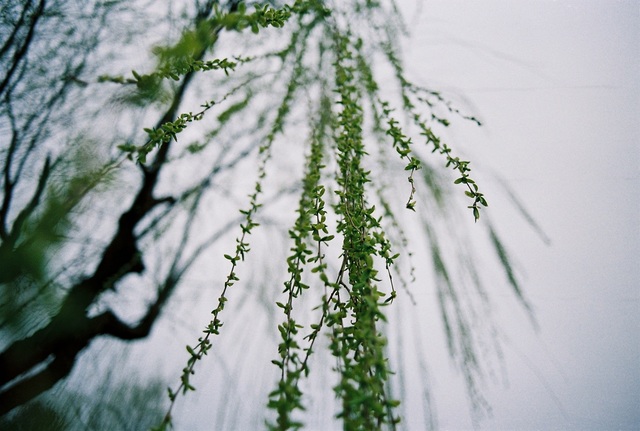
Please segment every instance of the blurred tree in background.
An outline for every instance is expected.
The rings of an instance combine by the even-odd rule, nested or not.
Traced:
[[[255,307],[263,307],[271,322],[273,374],[263,403],[274,411],[268,425],[275,429],[298,428],[304,422],[305,396],[302,380],[313,371],[313,353],[321,349],[333,357],[333,370],[339,377],[330,385],[339,401],[336,413],[346,429],[396,428],[402,406],[404,369],[401,338],[384,329],[388,314],[400,296],[412,299],[414,267],[428,265],[450,356],[462,372],[475,412],[487,409],[478,383],[482,378],[481,351],[494,344],[495,328],[487,321],[488,299],[464,222],[455,215],[461,207],[477,222],[486,203],[465,161],[439,137],[452,120],[478,122],[462,114],[438,92],[412,84],[403,70],[399,46],[405,27],[395,1],[320,2],[311,0],[292,3],[195,0],[191,2],[8,0],[0,10],[0,161],[2,168],[0,212],[0,412],[10,429],[29,429],[33,416],[45,418],[51,429],[95,428],[140,429],[162,422],[169,426],[174,402],[196,384],[190,377],[223,328],[223,320],[240,320],[257,331],[261,326],[224,307],[243,291],[252,293]],[[105,337],[129,342],[148,338],[161,319],[203,321],[182,307],[176,292],[199,284],[215,285],[214,297],[198,291],[196,305],[206,296],[213,317],[199,337],[174,339],[189,351],[148,347],[143,360],[152,368],[164,357],[187,358],[183,372],[169,390],[169,413],[164,412],[164,383],[99,383],[110,374],[77,361]],[[474,227],[491,247],[517,299],[528,308],[505,248],[491,223],[483,218]],[[87,406],[80,376],[62,388],[65,398],[37,398],[73,374],[92,378],[92,387],[111,388]],[[114,365],[127,345],[120,342],[96,356]],[[412,260],[413,241],[425,249],[418,265]],[[145,414],[136,418],[125,413],[132,405]],[[418,368],[426,358],[414,350]],[[243,266],[249,282],[242,288]],[[422,337],[418,329],[405,337]],[[80,406],[75,414],[65,404]]]

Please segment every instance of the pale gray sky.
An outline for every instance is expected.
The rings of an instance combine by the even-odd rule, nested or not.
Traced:
[[[499,383],[488,390],[495,417],[483,423],[483,429],[640,430],[640,249],[640,85],[640,5],[635,1],[423,1],[420,15],[410,23],[415,32],[405,51],[412,77],[431,87],[447,90],[470,105],[486,125],[480,130],[454,129],[453,136],[483,169],[490,168],[510,184],[552,241],[548,247],[523,222],[502,195],[490,200],[491,212],[525,276],[525,288],[534,306],[541,329],[536,334],[516,310],[503,309],[499,314],[510,340],[505,346],[509,386]],[[460,405],[439,405],[439,423],[443,429],[464,429],[471,426]],[[417,2],[407,0],[404,4],[413,17]],[[484,192],[488,194],[499,185],[494,181]],[[505,299],[504,307],[513,306]]]

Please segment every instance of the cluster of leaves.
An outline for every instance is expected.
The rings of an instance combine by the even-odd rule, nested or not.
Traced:
[[[222,59],[216,59],[205,61],[196,59],[190,56],[185,58],[182,62],[174,62],[164,65],[156,71],[150,74],[140,75],[137,71],[132,71],[133,78],[126,78],[123,76],[118,76],[102,75],[98,78],[98,82],[111,82],[121,84],[134,84],[142,91],[147,91],[159,85],[159,81],[163,79],[171,79],[175,81],[180,81],[181,77],[191,72],[198,72],[222,69],[227,76],[230,70],[234,70],[238,62],[243,62],[249,60],[240,58],[235,61],[230,61],[226,58]],[[162,50],[157,48],[156,53],[162,54]]]
[[[378,288],[378,272],[373,264],[376,256],[385,257],[387,265],[393,264],[394,255],[390,258],[388,244],[381,229],[380,219],[375,217],[375,207],[368,202],[366,186],[371,180],[370,173],[364,169],[363,159],[366,155],[363,139],[363,114],[360,91],[356,85],[355,68],[350,37],[337,33],[335,47],[338,59],[335,64],[336,84],[341,110],[338,115],[338,126],[336,139],[339,170],[337,178],[339,202],[334,209],[340,217],[336,230],[343,236],[342,257],[348,276],[341,277],[339,284],[346,293],[346,298],[336,295],[331,304],[335,311],[329,315],[327,325],[332,330],[330,347],[339,364],[337,368],[341,375],[340,383],[334,389],[343,406],[338,416],[343,419],[346,429],[380,429],[384,424],[393,425],[400,420],[393,415],[393,408],[400,403],[388,396],[385,384],[390,372],[384,349],[386,341],[379,328],[379,324],[387,319],[380,308],[390,302]]]
[[[284,283],[286,298],[286,303],[275,303],[285,313],[285,321],[278,326],[282,341],[278,346],[279,359],[271,361],[281,369],[281,376],[276,389],[270,393],[268,406],[278,413],[276,424],[270,424],[270,429],[294,429],[302,427],[302,423],[293,419],[293,413],[297,410],[305,410],[301,400],[303,394],[298,385],[299,380],[309,374],[308,360],[313,351],[313,347],[322,326],[327,308],[325,304],[320,323],[311,325],[312,332],[305,337],[309,342],[309,346],[302,350],[297,340],[299,330],[305,327],[297,323],[292,313],[295,302],[310,286],[302,281],[305,265],[312,265],[311,272],[316,273],[324,286],[332,288],[326,270],[327,266],[323,259],[323,247],[336,237],[329,234],[324,196],[326,189],[320,182],[322,177],[324,146],[322,136],[328,125],[328,110],[324,110],[324,116],[319,120],[317,132],[311,137],[311,148],[306,164],[306,171],[302,184],[302,191],[297,212],[298,216],[289,234],[292,241],[291,254],[287,259],[287,268],[290,278]],[[310,244],[316,244],[315,253]],[[330,102],[325,98],[324,105]]]
[[[469,175],[470,170],[469,162],[452,155],[452,149],[445,143],[441,142],[441,138],[436,134],[431,126],[424,119],[416,103],[412,101],[412,96],[418,102],[430,108],[430,119],[435,122],[446,127],[450,124],[449,120],[436,114],[434,110],[434,104],[425,95],[434,97],[437,101],[445,104],[448,111],[461,115],[458,109],[452,107],[450,103],[446,103],[440,93],[420,87],[410,82],[404,77],[403,68],[392,47],[385,43],[382,48],[395,72],[397,80],[400,83],[404,110],[411,116],[414,123],[419,129],[421,135],[425,137],[427,145],[431,145],[433,153],[437,152],[446,157],[446,166],[458,171],[460,177],[455,180],[454,184],[464,184],[469,189],[464,193],[474,201],[469,207],[472,211],[476,222],[480,217],[480,205],[487,207],[487,202],[474,180]],[[420,166],[418,160],[412,160],[407,168],[412,171]],[[475,117],[462,115],[462,117],[479,125],[481,124]],[[394,138],[406,139],[407,138],[395,131],[391,133]],[[383,101],[385,118],[389,117],[390,110]],[[395,120],[389,119],[390,130],[394,130],[396,124]],[[414,208],[409,201],[408,208]],[[413,185],[413,178],[409,180]]]

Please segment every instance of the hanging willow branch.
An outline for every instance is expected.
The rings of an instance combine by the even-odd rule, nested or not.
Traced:
[[[408,179],[406,209],[423,213],[419,196],[420,189],[440,193],[433,181],[433,164],[458,171],[448,182],[465,185],[474,220],[479,221],[481,208],[488,203],[470,174],[470,162],[453,155],[453,150],[435,133],[434,124],[449,126],[449,120],[433,112],[437,105],[443,105],[449,113],[477,122],[474,117],[464,117],[438,93],[414,85],[406,77],[391,39],[395,31],[384,31],[372,37],[359,31],[358,19],[376,21],[375,29],[389,29],[398,23],[395,2],[354,1],[336,5],[314,0],[299,0],[289,7],[256,6],[253,14],[241,3],[234,12],[216,11],[210,19],[186,34],[175,45],[157,49],[159,68],[147,74],[133,73],[133,78],[103,76],[100,80],[135,85],[140,88],[161,86],[166,79],[179,80],[186,74],[220,69],[233,77],[240,62],[254,74],[233,92],[244,89],[246,97],[220,114],[215,136],[222,136],[229,119],[258,105],[253,103],[257,94],[265,94],[274,101],[279,93],[266,72],[276,59],[281,66],[275,75],[287,78],[277,106],[268,108],[259,116],[271,122],[262,136],[255,184],[246,207],[240,211],[243,217],[233,252],[223,255],[231,264],[211,319],[196,343],[186,347],[189,356],[178,385],[169,391],[170,404],[159,430],[172,425],[172,410],[177,397],[195,389],[192,380],[197,364],[213,346],[213,339],[223,328],[222,313],[240,279],[239,271],[251,248],[248,238],[260,224],[256,222],[273,148],[283,141],[296,103],[302,96],[309,101],[310,123],[305,147],[298,139],[291,150],[307,153],[295,221],[289,232],[291,247],[286,262],[288,275],[282,290],[283,298],[274,304],[284,315],[277,329],[281,337],[273,363],[279,370],[279,378],[269,396],[268,406],[277,416],[267,424],[271,430],[299,429],[304,426],[299,417],[306,408],[300,382],[311,373],[310,363],[319,335],[326,334],[339,382],[333,389],[342,406],[335,416],[343,421],[345,430],[395,429],[400,420],[396,407],[401,403],[389,391],[388,379],[393,375],[386,349],[386,307],[391,306],[397,295],[393,282],[394,265],[409,242],[385,196],[382,175]],[[289,41],[284,49],[257,56],[247,56],[239,51],[234,61],[197,59],[213,45],[209,30],[214,26],[225,31],[236,31],[241,36],[246,28],[255,33],[269,26]],[[228,96],[216,102],[203,102],[202,111],[185,113],[155,129],[145,129],[149,140],[142,146],[123,145],[119,148],[144,165],[147,155],[171,141],[176,141],[192,123],[201,121]],[[436,275],[446,287],[440,299],[452,357],[459,354],[451,340],[457,335],[446,309],[458,302],[446,264],[433,232],[427,227]],[[400,88],[398,105],[384,95],[371,63],[379,57],[391,65]],[[464,338],[461,364],[474,401],[479,400],[474,379],[479,372],[472,339]],[[307,328],[296,314],[305,293],[319,289],[322,293],[314,321]],[[382,167],[369,155],[373,138],[384,157],[395,157],[401,163]],[[496,248],[517,295],[521,294],[501,246]],[[430,159],[423,146],[414,144],[415,130],[431,152],[444,156],[444,162]],[[393,244],[384,226],[389,224],[398,230],[402,244]],[[327,251],[340,249],[339,256],[332,266],[328,261]],[[404,115],[414,123],[404,127],[399,120]],[[454,318],[466,324],[459,312]],[[382,267],[386,276],[380,277]]]

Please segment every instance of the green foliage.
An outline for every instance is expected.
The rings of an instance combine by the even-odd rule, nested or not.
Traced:
[[[241,31],[249,27],[256,34],[261,26],[283,27],[294,15],[298,18],[287,48],[276,53],[285,66],[289,62],[291,71],[284,95],[261,145],[257,180],[247,208],[240,211],[244,218],[234,252],[225,255],[231,266],[210,322],[195,345],[186,347],[189,357],[177,389],[169,389],[170,407],[160,428],[171,424],[171,413],[176,397],[196,388],[190,383],[196,364],[212,347],[211,337],[219,334],[223,324],[221,318],[230,290],[239,280],[238,267],[250,251],[249,236],[258,225],[254,220],[261,206],[259,199],[272,146],[277,136],[284,131],[293,101],[300,92],[321,91],[315,117],[310,126],[309,150],[295,222],[289,233],[292,244],[287,262],[289,278],[284,284],[285,299],[275,304],[284,314],[284,321],[277,327],[281,338],[277,358],[272,361],[280,370],[279,382],[269,396],[268,406],[276,412],[276,420],[268,425],[273,430],[299,429],[304,426],[295,413],[306,410],[299,382],[310,374],[309,361],[318,336],[325,331],[330,339],[329,348],[337,363],[335,370],[341,377],[334,390],[343,407],[337,414],[348,430],[392,428],[401,420],[395,410],[399,403],[388,391],[387,379],[392,375],[385,348],[387,343],[382,327],[386,320],[384,309],[396,296],[391,272],[399,253],[395,253],[382,225],[383,217],[398,225],[387,201],[369,192],[375,177],[365,166],[370,164],[366,147],[364,95],[368,96],[376,128],[392,139],[391,147],[405,164],[410,188],[406,208],[416,212],[416,172],[423,167],[422,157],[416,153],[411,139],[392,113],[395,108],[382,98],[365,50],[370,48],[352,30],[337,23],[343,11],[330,9],[315,1],[297,1],[294,6],[275,9],[257,6],[253,14],[247,15],[243,4],[233,13],[217,12],[207,26],[206,35],[216,26],[225,30]],[[395,70],[402,89],[402,110],[411,116],[432,150],[446,156],[446,166],[457,170],[461,176],[453,182],[467,186],[474,218],[479,219],[479,204],[486,207],[486,201],[469,175],[469,162],[453,156],[451,148],[444,144],[422,117],[413,99],[431,109],[433,103],[422,95],[423,91],[407,81],[388,41],[379,47]],[[165,78],[178,79],[185,74],[215,69],[234,70],[236,64],[222,60],[204,61],[190,57],[207,50],[214,40],[199,35],[203,30],[199,28],[192,33],[185,33],[175,46],[156,50],[161,60],[158,71],[129,80],[139,86]],[[153,149],[178,138],[190,123],[201,120],[215,103],[207,102],[199,113],[185,113],[155,129],[145,129],[150,139],[143,147],[120,146],[142,164]],[[308,327],[298,322],[294,314],[295,305],[313,284],[325,287],[317,322]],[[304,62],[313,40],[321,40],[318,48],[319,64],[335,74],[331,82]],[[341,243],[339,271],[332,278],[325,255],[338,237]],[[263,90],[249,90],[247,97],[218,116],[222,128],[231,116],[247,108],[253,94]],[[384,292],[376,262],[380,262],[387,271],[389,291]],[[385,10],[379,3],[366,2],[366,14]],[[327,189],[335,189],[336,201],[329,207],[324,197]],[[333,176],[326,172],[326,161],[335,161],[337,169]],[[379,198],[385,210],[380,216],[372,202]],[[338,221],[333,228],[328,221],[329,208]],[[448,121],[433,114],[431,119],[448,126]],[[318,281],[307,280],[305,273],[316,275]],[[312,14],[312,19],[303,19],[303,14]]]
[[[277,339],[272,361],[277,376],[266,400],[269,430],[303,429],[313,394],[304,388],[320,367],[321,354],[331,358],[333,381],[324,388],[336,397],[335,415],[346,430],[396,429],[403,413],[402,362],[394,359],[390,343],[402,344],[405,333],[390,332],[390,315],[405,294],[413,301],[414,268],[418,263],[431,269],[449,354],[462,373],[473,406],[483,410],[481,354],[498,339],[492,326],[487,344],[482,330],[489,306],[465,224],[481,231],[517,300],[531,312],[506,246],[492,223],[465,223],[456,217],[457,203],[478,222],[487,200],[472,175],[471,164],[444,139],[443,131],[457,120],[481,123],[452,104],[444,94],[412,83],[403,67],[397,39],[405,28],[394,0],[237,2],[195,1],[192,5],[171,3],[167,16],[122,0],[94,3],[80,21],[89,36],[66,42],[78,29],[64,21],[74,7],[62,2],[14,2],[0,21],[4,36],[7,79],[1,83],[0,121],[9,131],[0,152],[3,170],[0,212],[0,297],[0,329],[6,346],[0,354],[14,369],[0,388],[6,409],[23,386],[31,399],[68,376],[77,357],[98,337],[106,336],[128,341],[147,337],[166,308],[176,287],[209,247],[235,227],[209,321],[186,347],[185,363],[168,390],[168,408],[155,402],[157,387],[116,394],[103,411],[83,409],[87,428],[107,429],[114,404],[137,406],[158,418],[157,430],[172,429],[175,402],[196,389],[195,372],[216,346],[246,278],[242,271],[253,268],[261,225],[274,220],[267,208],[284,195],[291,209],[286,260],[269,263],[270,269],[286,271],[271,300],[277,322],[270,328]],[[119,318],[118,307],[133,304],[126,295],[151,286],[158,288],[136,324]],[[53,427],[72,427],[65,415],[35,406]],[[117,184],[105,199],[97,193],[118,170]],[[74,141],[78,131],[95,127],[97,138]],[[134,18],[121,35],[112,24],[123,17]],[[248,197],[229,215],[241,188],[247,186]],[[147,43],[151,61],[129,50]],[[411,247],[421,247],[421,261],[415,263]],[[64,27],[62,42],[47,38]],[[288,169],[272,179],[273,169]],[[146,416],[136,429],[148,427]],[[300,159],[299,171],[289,164]],[[221,223],[219,214],[234,220]]]
[[[249,235],[260,225],[254,220],[261,206],[260,199],[273,144],[284,131],[295,99],[303,92],[320,94],[309,128],[309,148],[295,222],[289,231],[291,246],[287,263],[288,279],[284,283],[284,300],[275,303],[285,316],[278,328],[280,336],[276,359],[271,362],[280,369],[280,379],[269,396],[268,407],[274,410],[277,419],[267,424],[271,430],[300,429],[304,424],[296,417],[305,410],[304,396],[299,382],[311,373],[310,362],[318,336],[325,332],[329,338],[329,350],[336,360],[335,371],[340,377],[334,391],[342,406],[337,414],[347,430],[394,429],[400,418],[395,408],[400,404],[389,392],[388,379],[393,374],[386,351],[385,310],[397,296],[391,272],[399,256],[383,227],[383,219],[398,227],[393,210],[380,193],[371,193],[371,188],[381,190],[370,167],[366,129],[367,99],[375,130],[383,132],[380,141],[393,150],[404,164],[410,186],[406,208],[417,212],[417,171],[424,168],[423,157],[416,150],[409,133],[392,114],[395,109],[391,101],[383,100],[367,52],[381,52],[393,68],[401,88],[401,110],[410,116],[431,150],[446,157],[446,165],[461,175],[452,182],[466,186],[465,194],[474,201],[469,207],[476,222],[480,216],[479,208],[488,204],[470,174],[469,162],[453,156],[451,148],[442,142],[422,115],[422,109],[432,110],[435,103],[446,103],[439,94],[417,87],[407,80],[389,39],[365,44],[364,38],[353,33],[352,26],[340,24],[349,9],[330,8],[317,1],[297,1],[294,5],[276,9],[266,6],[255,6],[255,12],[248,14],[243,3],[233,12],[217,11],[211,19],[191,32],[186,32],[176,45],[155,50],[160,59],[158,70],[148,75],[133,74],[135,79],[102,78],[111,81],[136,84],[140,88],[167,78],[178,80],[184,75],[216,69],[233,72],[237,64],[226,59],[205,61],[198,57],[208,50],[216,39],[209,37],[214,28],[241,32],[249,27],[253,33],[269,26],[281,29],[295,17],[294,28],[287,32],[291,40],[285,49],[274,53],[290,71],[288,83],[259,149],[260,159],[255,186],[246,209],[240,211],[243,217],[234,252],[224,255],[231,265],[211,321],[195,345],[186,347],[189,356],[177,389],[168,389],[171,404],[159,429],[164,429],[172,423],[171,411],[178,396],[195,389],[191,381],[196,365],[212,347],[212,337],[219,334],[223,325],[221,317],[233,286],[239,281],[238,270],[250,251]],[[151,150],[174,140],[193,122],[201,121],[216,102],[206,102],[198,113],[185,113],[155,129],[144,129],[150,139],[141,147],[125,145],[119,147],[143,164]],[[307,327],[298,321],[294,312],[302,297],[313,286],[322,286],[324,290],[316,322]],[[217,116],[222,128],[231,117],[249,107],[254,94],[268,90],[247,87],[247,96]],[[367,16],[389,12],[378,2],[355,3],[354,12]],[[339,271],[332,276],[325,252],[340,247]],[[434,265],[438,274],[449,282],[440,252],[434,246]],[[319,41],[316,50],[320,72],[306,60],[313,45]],[[431,112],[430,120],[446,127],[450,121]],[[378,274],[380,264],[385,268],[388,282],[384,283]],[[326,190],[333,190],[336,195],[327,201]],[[328,162],[337,169],[333,175],[327,169]],[[448,112],[459,114],[458,110],[446,104]],[[376,209],[375,200],[385,210],[381,213]],[[202,147],[197,145],[189,151],[199,151]],[[328,222],[335,217],[338,223]]]
[[[355,69],[349,37],[336,34],[336,86],[342,110],[338,114],[338,128],[336,138],[339,171],[336,181],[339,187],[336,192],[340,199],[334,210],[340,218],[335,230],[343,236],[342,255],[344,272],[339,273],[339,286],[347,293],[344,300],[338,293],[331,303],[336,311],[328,315],[327,325],[332,330],[330,347],[339,364],[337,370],[342,376],[339,385],[334,388],[338,398],[342,400],[342,411],[337,415],[344,420],[345,429],[379,429],[385,424],[393,425],[400,420],[393,415],[393,408],[399,404],[386,393],[385,382],[390,372],[384,350],[386,340],[377,326],[386,319],[381,307],[385,305],[384,294],[378,290],[378,272],[374,267],[374,258],[378,256],[386,258],[388,266],[394,262],[388,254],[388,244],[380,229],[380,220],[374,216],[375,207],[369,204],[365,187],[371,181],[370,172],[363,169],[363,159],[366,155],[362,132],[363,118],[360,103],[361,96],[355,84]]]
[[[294,221],[288,231],[290,245],[285,263],[287,275],[273,308],[279,311],[278,344],[272,362],[280,374],[266,402],[273,415],[265,421],[271,430],[301,429],[308,402],[302,383],[312,372],[312,364],[321,336],[327,337],[337,382],[332,389],[341,406],[335,413],[346,430],[396,429],[401,419],[399,395],[390,389],[395,370],[388,351],[387,315],[397,296],[394,275],[407,291],[414,270],[402,271],[402,259],[410,259],[409,239],[403,228],[403,215],[422,223],[428,246],[450,355],[461,368],[473,403],[483,404],[476,380],[481,370],[471,321],[467,318],[447,251],[435,228],[438,211],[444,208],[451,184],[461,185],[476,223],[488,201],[471,175],[470,162],[457,155],[438,132],[456,117],[479,124],[478,119],[463,114],[440,93],[414,84],[407,77],[398,55],[397,36],[403,26],[394,1],[325,2],[318,0],[296,0],[292,5],[228,3],[223,8],[215,2],[172,42],[152,48],[155,65],[143,73],[133,69],[130,76],[102,74],[96,81],[117,89],[120,99],[138,108],[166,108],[162,121],[141,129],[141,137],[118,141],[119,159],[100,169],[70,179],[62,189],[49,193],[50,199],[23,230],[29,239],[8,257],[30,268],[11,265],[24,273],[44,274],[44,250],[56,246],[78,202],[115,168],[134,160],[145,177],[158,174],[157,166],[173,159],[161,153],[171,145],[196,162],[212,142],[233,146],[237,124],[257,142],[257,165],[242,172],[254,175],[247,202],[239,209],[241,219],[233,248],[224,255],[229,267],[209,320],[197,340],[186,346],[187,357],[177,383],[168,389],[169,405],[155,430],[172,429],[172,413],[177,399],[196,389],[194,378],[198,363],[214,348],[214,339],[224,328],[225,311],[241,278],[241,268],[255,246],[250,237],[260,226],[259,217],[265,203],[266,185],[273,155],[283,141],[291,140],[288,150],[305,156]],[[492,225],[485,228],[510,286],[524,306],[528,307],[507,252]],[[150,207],[163,203],[193,205],[186,224],[190,225],[209,178],[189,188],[179,199],[157,199],[149,192]],[[248,42],[248,51],[211,59],[224,32]],[[189,83],[204,78],[213,95],[197,93],[199,109],[182,109],[182,93]],[[379,74],[378,61],[390,66],[397,92],[390,95]],[[182,248],[171,265],[171,277],[184,272],[197,256],[196,252],[180,270]],[[283,43],[277,49],[254,53],[268,34]],[[227,165],[232,166],[252,152],[249,147]],[[397,178],[402,185],[400,206],[395,198]],[[464,268],[476,284],[473,262]],[[149,222],[152,227],[165,223],[161,215]],[[207,127],[209,131],[194,138],[196,132]],[[312,300],[315,308],[303,308]]]

